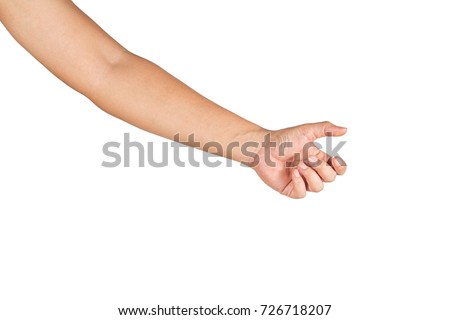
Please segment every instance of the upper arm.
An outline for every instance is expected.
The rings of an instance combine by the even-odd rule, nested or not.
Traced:
[[[76,90],[86,95],[100,76],[108,70],[126,50],[106,33],[93,21],[79,9],[69,0],[0,0],[0,20],[16,40],[40,62],[59,78]]]

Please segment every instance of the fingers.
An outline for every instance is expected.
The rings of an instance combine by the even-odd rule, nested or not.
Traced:
[[[298,170],[305,181],[307,190],[313,192],[319,192],[323,190],[324,186],[323,181],[315,170],[308,166],[303,162],[301,162],[298,168]]]
[[[310,156],[305,162],[301,162],[298,167],[298,171],[294,169],[293,178],[293,183],[295,186],[295,193],[293,190],[291,195],[295,195],[295,198],[302,198],[306,196],[306,191],[315,192],[319,192],[323,190],[324,186],[324,182],[331,182],[335,180],[336,176],[344,174],[346,170],[346,163],[339,157],[331,158],[321,151],[314,156]]]
[[[346,171],[347,166],[343,159],[340,157],[333,157],[328,160],[328,164],[333,167],[334,171],[338,174],[336,175],[343,175]]]
[[[346,164],[344,160],[339,156],[335,157],[331,157],[327,154],[317,148],[314,147],[309,149],[308,154],[308,159],[304,161],[308,166],[312,167],[320,176],[324,182],[333,182],[337,175],[343,175],[346,170]]]
[[[300,199],[305,197],[306,195],[306,187],[305,182],[299,172],[297,168],[294,168],[292,174],[292,187],[291,191],[289,195],[291,198]]]
[[[308,160],[299,164],[299,166],[291,171],[292,180],[284,189],[282,193],[294,199],[300,199],[305,197],[307,191],[314,192],[319,192],[323,190],[324,186],[324,182],[333,182],[337,175],[341,175],[345,173],[346,169],[346,163],[339,157],[333,159],[321,151],[314,156],[310,156]]]
[[[343,127],[337,126],[328,121],[324,121],[326,122],[313,123],[302,125],[302,127],[308,134],[313,140],[318,139],[324,137],[328,135],[337,136],[341,136],[345,134],[347,130],[345,127]]]
[[[291,171],[291,180],[281,192],[283,194],[291,198],[298,199],[304,198],[306,195],[306,186],[305,182],[299,172],[297,168],[293,168]]]
[[[313,168],[324,182],[331,182],[335,180],[337,173],[334,168],[327,163],[328,157],[325,153],[320,151],[318,154],[309,157],[306,163],[309,167]]]
[[[324,186],[324,182],[331,182],[335,180],[336,176],[344,174],[346,170],[346,164],[340,156],[335,157],[331,157],[322,151],[314,147],[308,150],[307,158],[300,162],[297,168],[291,169],[291,181],[284,189],[282,193],[292,198],[296,199],[305,198],[307,191],[314,192],[319,192],[323,190]]]

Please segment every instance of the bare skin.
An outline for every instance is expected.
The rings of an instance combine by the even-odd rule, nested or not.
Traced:
[[[273,189],[291,198],[304,198],[307,192],[318,192],[322,190],[324,182],[332,182],[337,175],[345,174],[346,166],[342,159],[331,158],[315,147],[310,147],[311,142],[328,134],[338,136],[345,134],[346,128],[336,126],[329,122],[307,124],[275,131],[265,129],[223,108],[204,97],[156,65],[128,51],[111,37],[69,0],[0,0],[0,21],[20,44],[52,73],[72,88],[84,95],[104,111],[137,127],[172,140],[178,134],[181,142],[251,165],[263,181]],[[233,153],[226,153],[227,146],[237,143],[241,146],[249,142],[259,143],[245,152],[240,148],[233,148]],[[261,144],[268,133],[275,145],[268,147]],[[285,149],[284,154],[279,153],[279,145],[289,141],[293,145]],[[219,143],[222,150],[210,149],[208,144],[212,141]],[[192,133],[197,144],[186,142]],[[308,145],[307,153],[303,152]]]

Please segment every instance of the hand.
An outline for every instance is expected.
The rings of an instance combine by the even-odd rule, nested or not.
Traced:
[[[331,157],[316,147],[313,143],[316,139],[324,137],[328,135],[337,136],[341,136],[345,134],[347,129],[342,127],[336,126],[329,122],[321,122],[301,125],[276,131],[269,132],[264,144],[258,151],[251,165],[262,180],[269,186],[282,194],[292,198],[304,198],[307,191],[314,192],[320,192],[324,186],[324,182],[332,182],[337,176],[345,173],[346,169],[346,163],[339,157]]]

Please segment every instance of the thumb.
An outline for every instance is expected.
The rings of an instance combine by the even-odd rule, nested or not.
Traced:
[[[305,131],[310,135],[312,136],[314,140],[317,139],[327,136],[331,135],[332,136],[340,136],[344,135],[347,131],[347,128],[343,127],[337,126],[328,121],[323,122],[313,123],[306,124],[302,126]]]

